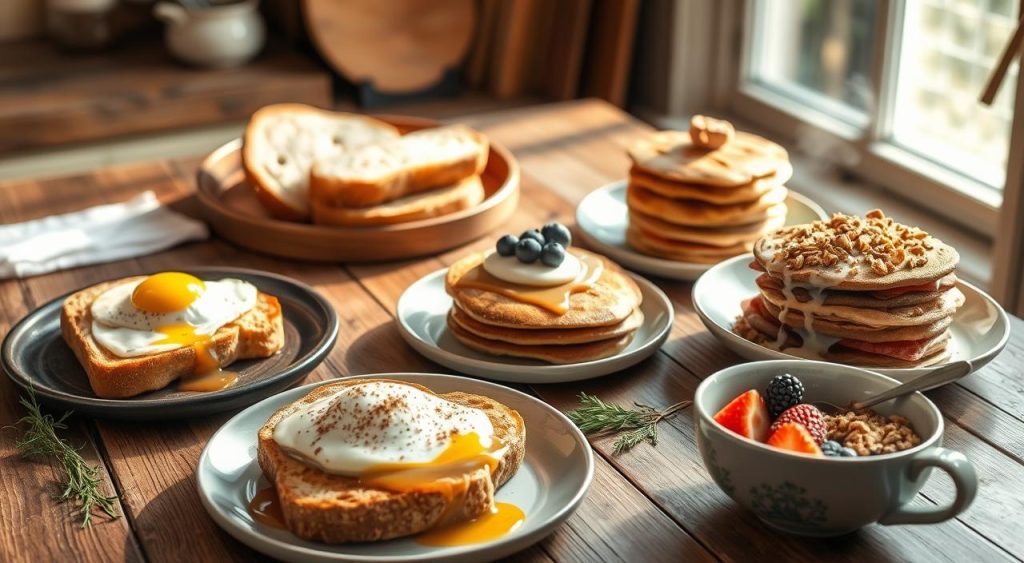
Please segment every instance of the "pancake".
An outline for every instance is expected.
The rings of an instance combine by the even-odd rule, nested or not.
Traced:
[[[626,240],[628,244],[641,253],[675,260],[704,263],[715,263],[727,258],[748,252],[751,245],[743,243],[728,247],[717,247],[693,243],[666,240],[642,231],[631,225],[626,231]]]
[[[911,340],[918,340],[931,337],[947,329],[952,323],[952,316],[947,315],[931,320],[921,320],[920,324],[911,324],[880,326],[872,326],[840,320],[829,320],[813,317],[811,327],[817,333],[836,338],[850,338],[878,343]],[[803,314],[795,311],[789,311],[784,320],[787,326],[803,330],[806,329]],[[763,304],[767,315],[777,320],[782,310],[766,300]],[[908,319],[908,323],[917,319]]]
[[[483,338],[521,345],[557,345],[578,344],[605,340],[631,333],[642,325],[644,316],[639,308],[623,321],[615,325],[599,327],[572,329],[518,329],[488,325],[475,320],[464,312],[457,306],[453,306],[448,315],[448,324],[457,324],[467,332]]]
[[[479,337],[465,330],[457,323],[448,323],[448,330],[464,345],[477,351],[495,355],[536,359],[555,364],[571,364],[595,360],[612,356],[626,348],[632,340],[634,332],[600,341],[578,344],[556,345],[521,345]]]
[[[833,343],[824,352],[820,353],[801,348],[802,339],[793,329],[789,329],[782,351],[789,354],[810,359],[817,359],[864,367],[902,368],[919,367],[938,364],[949,359],[950,353],[948,346],[951,337],[948,330],[944,329],[929,337],[929,341],[922,349],[921,357],[915,360],[909,360],[853,349],[842,345],[842,341]],[[776,350],[777,328],[758,314],[745,306],[743,315],[736,319],[732,331],[749,341]],[[896,342],[903,342],[899,340],[885,340],[882,344]]]
[[[877,209],[866,214],[864,218],[835,214],[831,220],[779,229],[756,242],[753,249],[756,260],[765,271],[790,283],[826,288],[856,291],[882,290],[933,282],[953,272],[959,260],[956,250],[919,229],[897,223]]]
[[[634,166],[630,173],[629,182],[668,198],[697,200],[719,205],[741,203],[755,201],[773,188],[784,184],[774,175],[753,181],[748,184],[727,188],[685,183],[666,179],[641,171]]]
[[[629,225],[637,227],[640,231],[655,235],[662,239],[700,244],[717,247],[730,247],[741,243],[745,244],[745,252],[750,250],[753,242],[765,233],[772,231],[782,226],[785,222],[785,216],[773,217],[767,220],[734,227],[716,228],[693,227],[676,225],[631,209],[629,215]]]
[[[785,307],[786,314],[782,321],[792,326],[803,326],[805,314],[810,314],[815,328],[819,322],[850,323],[875,327],[890,328],[928,324],[951,316],[964,303],[965,297],[959,289],[954,288],[942,293],[938,298],[929,302],[908,306],[885,309],[852,307],[840,305],[829,305],[774,299],[782,294],[772,292],[762,292],[762,297],[770,312],[778,318]]]
[[[866,291],[855,292],[851,291],[829,290],[824,290],[823,297],[823,305],[837,305],[864,308],[888,308],[912,306],[932,301],[940,297],[943,292],[955,286],[957,277],[951,273],[936,282],[935,286],[943,288],[930,291],[912,291],[904,293],[895,293],[883,291],[872,292]],[[773,303],[779,303],[786,300],[785,296],[782,291],[784,285],[783,281],[767,274],[762,274],[755,281],[763,295],[767,296]],[[793,287],[791,291],[794,297],[801,302],[809,302],[812,298],[811,293],[805,287]]]
[[[353,208],[332,206],[315,199],[311,201],[313,221],[318,224],[348,226],[365,226],[393,224],[440,216],[476,206],[485,199],[485,190],[478,176],[471,176],[453,185],[408,196],[375,206],[362,208]]]
[[[628,153],[637,168],[647,173],[674,181],[723,187],[734,187],[746,185],[757,179],[776,174],[787,179],[792,172],[785,149],[773,142],[750,133],[736,132],[734,137],[719,148],[711,149],[695,146],[688,131],[662,131],[642,138],[632,145]]]
[[[602,256],[573,247],[570,252],[579,256],[586,254],[601,260],[605,269],[592,287],[586,291],[572,294],[569,300],[570,309],[565,313],[560,315],[542,307],[522,302],[503,295],[482,289],[457,287],[458,280],[469,271],[481,264],[485,253],[475,253],[460,260],[449,267],[445,281],[446,290],[463,312],[476,321],[487,325],[520,329],[572,329],[609,326],[619,324],[632,314],[639,305],[642,297],[639,287],[619,266]]]
[[[649,190],[630,184],[627,189],[627,204],[630,208],[651,216],[656,216],[667,222],[687,226],[728,227],[763,221],[786,214],[785,200],[789,190],[782,186],[774,188],[755,201],[750,203],[726,205],[715,205],[704,202],[666,198]]]

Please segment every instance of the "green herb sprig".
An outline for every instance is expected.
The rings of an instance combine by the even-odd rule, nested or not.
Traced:
[[[99,509],[111,519],[119,518],[116,495],[106,496],[101,489],[102,481],[98,467],[90,466],[77,450],[65,440],[57,435],[57,431],[68,428],[64,421],[73,413],[67,411],[58,419],[42,412],[33,392],[29,390],[27,397],[21,397],[20,402],[28,412],[17,423],[27,425],[25,432],[15,444],[23,457],[48,457],[57,461],[64,475],[62,484],[63,490],[55,499],[60,502],[74,501],[78,503],[83,528],[91,526],[94,509]]]
[[[682,401],[660,410],[654,407],[634,402],[635,409],[627,409],[618,405],[606,403],[596,396],[581,392],[578,397],[581,406],[566,415],[585,433],[611,434],[625,432],[613,442],[613,454],[618,455],[645,441],[656,446],[658,437],[657,424],[682,409],[690,405],[692,401]]]

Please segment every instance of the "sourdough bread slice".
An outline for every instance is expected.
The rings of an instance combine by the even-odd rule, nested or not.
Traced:
[[[313,165],[310,177],[310,193],[312,199],[333,207],[369,207],[420,192],[454,184],[468,177],[481,174],[486,166],[490,144],[482,134],[464,125],[452,125],[412,132],[397,139],[365,146],[331,159],[318,159]]]
[[[98,397],[113,399],[126,398],[165,387],[176,379],[192,374],[196,353],[190,346],[144,356],[121,358],[107,351],[92,336],[92,303],[102,293],[116,285],[137,280],[141,277],[132,277],[103,283],[75,292],[65,300],[61,312],[61,330],[63,338],[72,350],[88,376],[90,385]],[[275,297],[259,292],[254,307],[233,321],[221,327],[212,336],[217,357],[224,367],[239,359],[269,357],[281,349],[284,343],[283,319],[279,302]]]
[[[452,185],[403,197],[383,204],[365,208],[335,207],[314,199],[312,203],[313,223],[340,226],[368,226],[394,224],[430,218],[452,213],[473,207],[481,203],[485,197],[485,190],[478,176],[471,176]]]
[[[275,486],[286,525],[294,534],[304,539],[329,543],[380,541],[415,534],[437,527],[478,517],[493,508],[494,491],[508,480],[519,468],[525,455],[525,425],[518,412],[488,397],[458,392],[437,395],[449,401],[485,411],[506,450],[493,473],[486,467],[460,478],[443,480],[450,486],[450,495],[437,490],[399,493],[361,483],[356,478],[326,473],[303,463],[287,454],[273,439],[273,432],[278,422],[302,406],[329,395],[346,386],[375,381],[382,381],[408,385],[432,394],[428,388],[413,383],[383,379],[356,379],[319,386],[297,402],[281,407],[258,432],[258,461],[266,476]]]
[[[303,220],[309,217],[309,203],[308,190],[310,169],[314,162],[322,159],[331,160],[346,152],[364,145],[396,139],[401,135],[396,128],[384,122],[365,116],[339,112],[331,112],[300,104],[277,104],[264,107],[254,113],[250,119],[245,131],[242,158],[247,178],[259,200],[271,215],[285,220]]]

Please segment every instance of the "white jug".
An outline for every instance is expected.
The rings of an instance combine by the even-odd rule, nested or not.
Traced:
[[[155,5],[154,12],[157,17],[167,23],[165,37],[167,46],[173,55],[184,62],[198,66],[219,68],[239,66],[254,57],[262,48],[265,40],[265,25],[258,11],[258,0],[244,0],[237,2],[195,9],[187,9],[178,3],[160,2]]]

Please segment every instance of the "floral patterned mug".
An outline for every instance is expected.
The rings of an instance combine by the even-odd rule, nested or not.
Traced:
[[[898,385],[893,379],[859,368],[835,364],[800,360],[750,362],[726,368],[705,379],[694,393],[694,412],[698,445],[706,467],[716,484],[728,495],[773,528],[800,535],[831,536],[844,534],[876,522],[884,525],[938,523],[952,518],[967,508],[974,499],[978,482],[973,466],[961,453],[941,447],[944,425],[939,409],[920,392],[876,406],[874,410],[883,415],[897,414],[909,420],[922,442],[915,447],[894,453],[857,457],[818,457],[788,452],[744,438],[713,421],[714,414],[734,398],[751,388],[763,393],[770,379],[786,372],[799,378],[805,386],[805,401],[822,401],[842,405]],[[956,486],[955,498],[948,507],[912,502],[936,467],[948,473]]]

